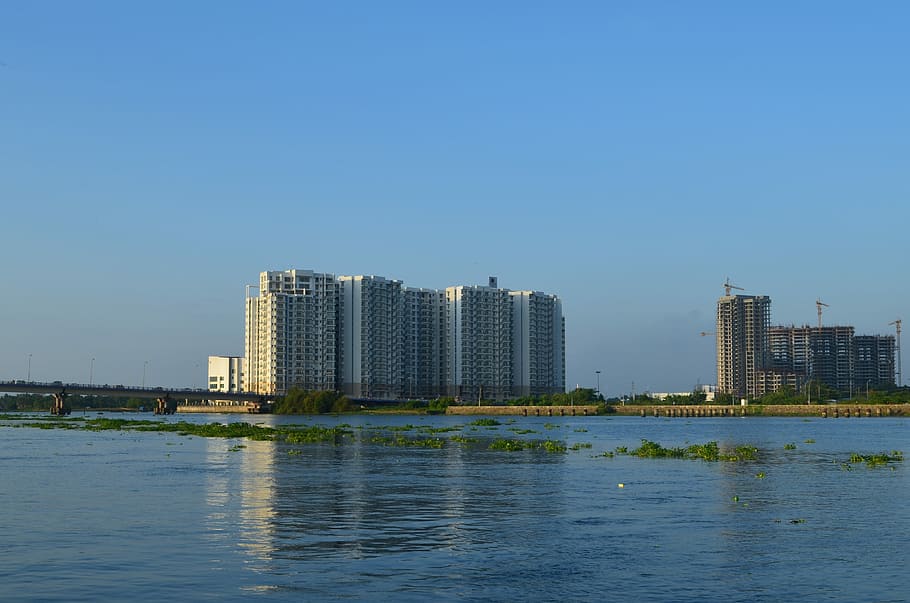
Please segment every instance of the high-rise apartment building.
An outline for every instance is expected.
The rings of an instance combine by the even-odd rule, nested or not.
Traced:
[[[339,283],[333,275],[304,270],[261,272],[258,297],[246,296],[246,332],[245,341],[247,390],[267,394],[283,394],[294,386],[309,390],[333,390],[337,388],[337,319]]]
[[[342,393],[357,398],[396,399],[401,397],[403,387],[403,331],[404,301],[401,281],[387,279],[375,276],[340,276],[341,301],[339,306],[340,324],[340,375]]]
[[[564,324],[561,301],[555,296],[533,291],[511,291],[512,317],[513,380],[516,385],[511,394],[515,396],[539,396],[565,391],[564,334]]]
[[[455,286],[446,288],[446,370],[449,395],[465,401],[486,400],[503,400],[512,397],[513,377],[512,303],[509,290],[486,286]]]
[[[403,346],[403,356],[402,397],[413,399],[425,399],[435,397],[446,391],[445,354],[445,292],[431,289],[405,288],[404,293]]]
[[[247,294],[245,351],[247,355],[247,390],[280,395],[294,387],[310,390],[339,390],[352,397],[380,399],[427,398],[450,395],[465,401],[502,400],[517,396],[561,392],[565,390],[565,328],[561,302],[556,296],[530,291],[513,291],[499,288],[494,277],[487,286],[460,286],[439,290],[407,288],[399,281],[377,276],[340,276],[297,270],[261,273],[258,298]]]
[[[770,354],[768,334],[770,329],[770,313],[771,299],[766,296],[728,295],[720,298],[717,303],[716,339],[717,345],[717,381],[718,391],[740,397],[759,395],[757,372],[767,366]]]

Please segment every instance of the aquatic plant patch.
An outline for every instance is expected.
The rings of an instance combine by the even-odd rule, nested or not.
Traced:
[[[721,450],[716,441],[712,441],[704,444],[694,444],[687,447],[680,447],[666,448],[656,442],[643,439],[640,448],[632,450],[629,454],[643,458],[665,458],[698,459],[711,462],[721,461],[730,462],[756,460],[758,452],[758,448],[751,446],[737,446],[727,450]]]
[[[852,453],[850,459],[850,463],[864,463],[869,467],[877,467],[904,461],[903,454],[901,451],[892,451],[890,454],[886,453],[864,455],[856,453]]]

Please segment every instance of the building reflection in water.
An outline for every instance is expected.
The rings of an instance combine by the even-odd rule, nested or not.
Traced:
[[[241,554],[245,568],[255,572],[271,573],[285,560],[368,559],[389,554],[447,550],[455,553],[500,545],[502,523],[514,525],[529,539],[538,539],[553,526],[537,520],[542,512],[565,507],[565,456],[539,452],[507,453],[488,450],[489,438],[470,444],[447,441],[442,449],[384,445],[370,440],[377,432],[362,430],[342,444],[289,445],[263,441],[207,439],[207,534],[225,553],[225,560],[214,560],[219,567],[227,567],[227,556]]]
[[[336,446],[304,446],[299,455],[278,454],[274,519],[279,546],[274,555],[295,559],[360,558],[404,552],[496,545],[498,520],[513,522],[525,515],[536,517],[542,509],[557,509],[563,504],[561,463],[564,456],[544,453],[511,454],[486,450],[488,441],[473,446],[447,442],[443,449],[387,446],[369,442],[370,435],[365,432],[356,441]],[[526,530],[547,529],[537,521],[528,521]]]
[[[208,531],[211,538],[228,548],[237,547],[255,560],[269,561],[274,550],[274,529],[275,465],[276,443],[267,441],[233,440],[218,438],[207,438],[207,504],[209,511],[206,517]]]

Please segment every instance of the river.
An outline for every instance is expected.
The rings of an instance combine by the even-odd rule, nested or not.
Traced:
[[[349,424],[356,436],[342,444],[301,444],[183,436],[174,433],[30,428],[15,420],[0,420],[0,597],[26,601],[173,600],[568,601],[910,601],[907,543],[910,532],[910,477],[906,461],[871,467],[849,456],[907,450],[910,421],[892,418],[813,419],[783,418],[498,417],[499,426],[472,426],[473,417],[393,416],[300,417],[179,415],[161,421]],[[735,462],[639,458],[614,452],[617,447],[636,448],[644,438],[669,447],[716,441],[723,446],[758,446],[758,460]],[[441,448],[389,446],[369,441],[372,433],[421,434],[405,425],[459,428],[436,436],[447,440]],[[564,452],[489,450],[489,442],[498,437],[561,441],[570,448]],[[459,434],[477,441],[464,443],[447,439]]]

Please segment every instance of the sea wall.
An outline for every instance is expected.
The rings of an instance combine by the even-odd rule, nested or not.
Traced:
[[[177,413],[238,413],[247,414],[258,411],[252,409],[246,404],[240,405],[177,405]]]
[[[847,404],[767,405],[750,404],[745,406],[739,405],[618,405],[606,407],[606,414],[641,416],[646,417],[713,417],[770,416],[810,416],[836,418],[845,417],[892,417],[897,416],[910,417],[910,404]],[[589,416],[597,414],[597,406],[589,405],[565,406],[465,406],[448,406],[446,413],[450,415],[574,416]]]
[[[698,405],[684,406],[652,405],[646,406],[640,405],[614,406],[608,407],[608,414],[671,417],[749,416],[808,416],[831,417],[871,417],[910,416],[910,404],[877,405],[873,404],[817,404],[795,405],[766,405],[753,404],[745,406],[735,405]]]
[[[578,405],[576,406],[449,406],[446,410],[446,414],[455,415],[508,415],[531,416],[588,416],[597,414],[597,406],[591,405]]]

